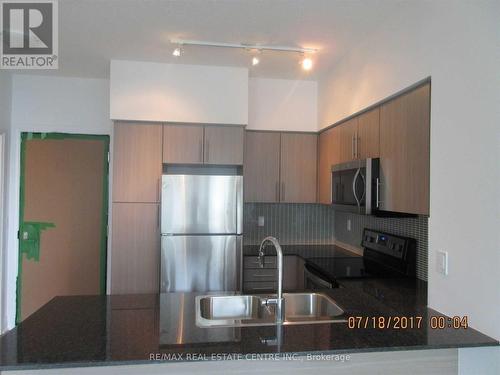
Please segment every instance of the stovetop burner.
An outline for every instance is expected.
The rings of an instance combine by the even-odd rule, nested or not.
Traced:
[[[416,266],[416,240],[411,238],[386,233],[364,228],[362,244],[364,251],[363,256],[322,257],[312,258],[308,258],[306,267],[312,272],[322,278],[329,281],[334,285],[338,285],[337,281],[342,279],[365,278],[415,278]]]

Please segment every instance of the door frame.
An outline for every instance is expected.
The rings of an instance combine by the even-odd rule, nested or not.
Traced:
[[[18,247],[18,272],[16,282],[16,314],[15,319],[16,325],[20,322],[21,312],[22,268],[22,255],[20,242],[20,229],[23,224],[24,218],[25,196],[25,172],[26,150],[26,142],[33,139],[48,140],[63,140],[67,139],[88,140],[95,140],[104,142],[103,172],[102,207],[101,217],[102,221],[101,226],[100,251],[100,295],[106,294],[108,236],[109,204],[109,187],[110,135],[97,135],[51,132],[21,132],[20,160],[19,208]]]

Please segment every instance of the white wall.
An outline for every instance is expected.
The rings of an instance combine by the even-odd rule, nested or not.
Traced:
[[[112,60],[110,71],[110,95],[111,119],[128,120],[208,123],[248,124],[248,70],[244,68],[173,64]]]
[[[429,306],[448,315],[469,315],[471,326],[498,339],[500,335],[500,303],[499,296],[500,274],[500,164],[500,77],[499,73],[500,5],[499,1],[435,1],[431,2],[407,2],[398,9],[400,17],[390,17],[377,33],[369,34],[363,45],[352,47],[350,52],[320,82],[319,95],[320,123],[323,127],[386,97],[428,76],[432,76],[431,123],[431,172],[429,242]],[[444,276],[436,272],[436,250],[449,251],[449,276]]]
[[[24,131],[43,132],[57,132],[91,134],[112,134],[112,123],[109,118],[109,80],[100,79],[64,78],[46,76],[14,75],[12,83],[12,105],[10,143],[10,173],[8,191],[8,205],[6,209],[8,219],[7,244],[5,263],[5,296],[3,329],[9,329],[14,326],[16,303],[16,279],[18,268],[18,248],[17,235],[19,215],[20,133]]]
[[[7,183],[9,170],[8,169],[8,152],[9,148],[8,139],[10,131],[11,117],[11,103],[12,81],[10,73],[0,71],[0,312],[4,305],[3,296],[4,298],[4,290],[3,285],[5,285],[3,278],[5,274],[4,267],[3,257],[5,246],[5,234],[7,230],[8,217],[5,213],[5,209],[7,202]],[[0,332],[2,332],[3,324],[0,320]]]
[[[317,81],[311,81],[290,80],[278,79],[250,78],[249,83],[249,112],[248,129],[263,130],[313,131],[318,131],[317,114]]]

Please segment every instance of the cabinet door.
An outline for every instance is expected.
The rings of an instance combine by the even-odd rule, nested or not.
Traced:
[[[303,203],[316,203],[317,163],[317,134],[281,133],[281,154],[280,173],[281,179],[280,202]]]
[[[197,164],[203,163],[203,126],[191,125],[181,125],[170,124],[163,127],[163,163]]]
[[[356,148],[356,154],[358,159],[375,158],[379,157],[380,154],[379,149],[379,115],[380,111],[378,107],[372,110],[358,116],[358,132]]]
[[[318,146],[319,147],[318,154],[319,158],[318,165],[318,203],[331,204],[332,191],[331,180],[331,169],[332,165],[337,164],[339,159],[339,139],[338,135],[339,131],[338,128],[332,128],[323,132],[319,135]]]
[[[113,203],[111,270],[111,294],[159,293],[160,236],[159,225],[159,204],[137,203]]]
[[[428,215],[429,211],[429,162],[430,102],[430,85],[424,85],[408,93],[385,104],[381,107],[380,118],[380,146],[381,168],[381,210]]]
[[[280,157],[280,133],[276,132],[265,132],[247,131],[245,137],[244,177],[244,198],[246,202],[279,202],[279,179]]]
[[[234,165],[243,165],[243,160],[244,132],[244,128],[240,126],[205,126],[204,155],[204,160],[205,164]]]
[[[339,136],[339,150],[340,148],[339,163],[351,161],[356,158],[355,151],[355,141],[357,130],[357,125],[358,119],[356,117],[338,126]]]
[[[162,126],[158,125],[131,123],[119,123],[115,123],[114,132],[113,188],[113,201],[118,202],[159,202],[159,184],[162,171],[161,155],[162,145],[161,139],[162,133]]]

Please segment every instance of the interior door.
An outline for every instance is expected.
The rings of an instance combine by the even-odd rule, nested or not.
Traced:
[[[17,312],[17,322],[24,319],[54,297],[65,295],[98,294],[105,292],[107,226],[108,162],[109,137],[76,135],[23,133],[21,151],[20,235],[20,245]]]

